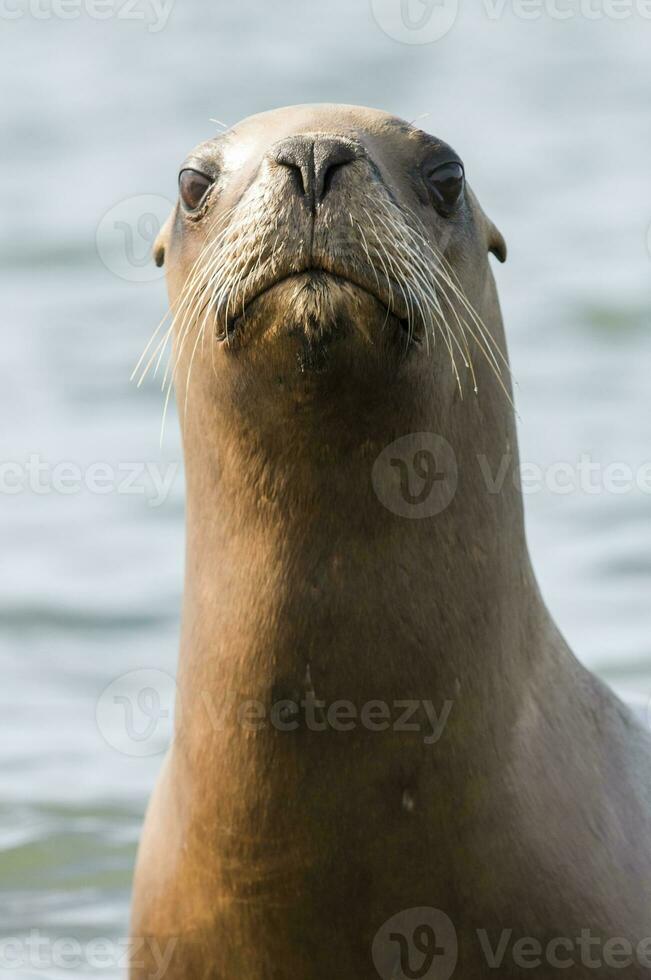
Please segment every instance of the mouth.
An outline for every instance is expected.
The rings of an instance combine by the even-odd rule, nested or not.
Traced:
[[[312,266],[301,270],[295,270],[259,285],[248,296],[245,284],[242,290],[243,301],[237,303],[237,309],[229,309],[227,304],[222,316],[217,316],[222,325],[216,336],[219,341],[228,342],[245,324],[248,316],[271,293],[284,285],[301,282],[307,286],[320,287],[327,290],[337,286],[351,288],[371,298],[383,310],[387,323],[391,317],[396,322],[410,344],[420,344],[420,338],[414,331],[406,301],[398,283],[387,282],[387,295],[383,295],[379,282],[377,290],[372,288],[368,284],[350,276],[321,267]]]

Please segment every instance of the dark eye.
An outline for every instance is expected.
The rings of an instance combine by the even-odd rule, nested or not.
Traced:
[[[458,162],[450,162],[429,170],[426,174],[426,179],[436,207],[444,215],[450,214],[459,200],[463,191],[464,183],[464,174],[463,167]]]
[[[213,182],[212,179],[197,171],[190,169],[184,169],[179,176],[179,191],[181,199],[185,207],[191,211],[196,210],[202,201]]]

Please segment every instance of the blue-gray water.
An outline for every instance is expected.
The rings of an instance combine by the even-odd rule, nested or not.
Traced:
[[[463,156],[471,184],[509,242],[509,262],[496,270],[518,388],[521,454],[542,489],[527,495],[528,532],[535,565],[548,603],[578,656],[644,709],[651,686],[651,474],[646,490],[628,488],[649,461],[651,130],[649,124],[651,23],[633,5],[626,19],[588,19],[568,0],[573,17],[523,20],[508,5],[493,19],[479,0],[462,0],[457,21],[435,44],[402,44],[378,27],[368,2],[203,4],[198,0],[177,0],[161,30],[150,31],[146,20],[93,19],[82,6],[77,19],[35,17],[24,0],[20,18],[2,17],[2,158],[0,252],[3,324],[2,459],[20,466],[3,472],[0,514],[2,557],[0,684],[4,736],[0,745],[0,887],[3,936],[21,940],[0,964],[4,976],[121,976],[118,956],[90,956],[86,943],[103,936],[116,943],[126,933],[130,877],[142,815],[161,757],[124,755],[108,744],[96,725],[97,698],[113,679],[135,669],[174,671],[183,560],[183,487],[180,469],[165,503],[155,507],[152,485],[135,481],[146,493],[124,492],[124,464],[148,462],[167,474],[180,455],[174,408],[159,450],[160,393],[152,382],[139,391],[128,381],[133,364],[165,308],[164,283],[125,281],[99,259],[95,236],[104,213],[125,199],[151,194],[173,198],[178,164],[188,149],[217,130],[212,117],[230,124],[248,113],[291,102],[338,101],[374,105],[413,120],[450,142]],[[565,462],[574,474],[587,456],[597,491],[553,492],[552,483],[569,477],[548,467]],[[110,464],[115,475],[108,492],[72,491],[94,463]],[[56,963],[51,944],[64,936],[84,944],[81,958],[60,953]],[[55,464],[71,464],[70,492],[53,489]],[[27,951],[29,935],[47,940],[42,954]],[[134,237],[135,264],[149,244]],[[157,26],[153,12],[140,0],[138,8]],[[28,488],[8,493],[21,475]]]

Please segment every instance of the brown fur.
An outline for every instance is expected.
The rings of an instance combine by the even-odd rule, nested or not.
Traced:
[[[525,544],[513,410],[477,340],[469,340],[478,392],[458,357],[461,392],[442,336],[433,344],[417,314],[410,322],[419,342],[405,351],[410,297],[389,296],[388,279],[367,260],[358,235],[385,200],[438,243],[498,348],[504,350],[503,328],[487,252],[506,253],[503,241],[470,192],[461,214],[446,220],[435,212],[414,175],[431,142],[406,124],[373,110],[317,105],[256,115],[190,157],[196,167],[221,155],[219,180],[198,220],[176,209],[157,246],[158,259],[166,262],[171,302],[178,298],[194,262],[227,212],[234,232],[221,260],[248,280],[238,304],[275,282],[237,321],[230,342],[216,339],[226,312],[210,308],[203,345],[197,347],[185,403],[185,385],[199,325],[193,320],[176,368],[187,477],[187,559],[180,660],[177,732],[147,814],[135,880],[132,934],[157,941],[176,940],[168,980],[360,980],[377,976],[371,957],[372,938],[388,918],[404,909],[428,905],[445,911],[458,930],[460,978],[555,976],[554,970],[490,969],[481,955],[475,930],[544,938],[577,935],[581,929],[636,941],[651,933],[651,867],[649,837],[649,746],[621,703],[575,661],[542,604]],[[412,699],[454,704],[437,744],[424,744],[423,732],[278,730],[268,724],[256,731],[233,720],[233,711],[249,698],[267,705],[311,694],[326,702]],[[382,506],[371,479],[374,461],[392,440],[418,431],[440,433],[453,448],[458,468],[458,489],[447,509],[431,517],[411,521]],[[341,136],[359,143],[362,155],[334,173],[329,193],[311,211],[271,151],[282,140],[303,132]],[[489,493],[477,459],[483,456],[495,475],[505,454],[510,462],[500,491]],[[566,974],[573,977],[644,976],[639,966],[614,972],[577,967]],[[152,976],[156,966],[143,957],[132,978]],[[392,235],[377,226],[391,253]]]

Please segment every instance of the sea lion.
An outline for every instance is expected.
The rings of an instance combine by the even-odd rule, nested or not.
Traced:
[[[618,975],[646,976],[644,940],[651,934],[650,744],[625,707],[574,658],[545,609],[528,559],[517,471],[516,435],[500,310],[488,255],[506,258],[505,242],[467,185],[462,160],[446,143],[378,110],[320,104],[257,114],[193,151],[181,168],[179,201],[155,246],[156,261],[166,266],[172,314],[173,362],[184,446],[187,487],[187,554],[175,736],[148,811],[137,864],[133,905],[134,979],[155,976],[159,962],[142,950],[174,941],[167,979],[302,980],[423,977],[543,976],[606,977],[629,955]]]

